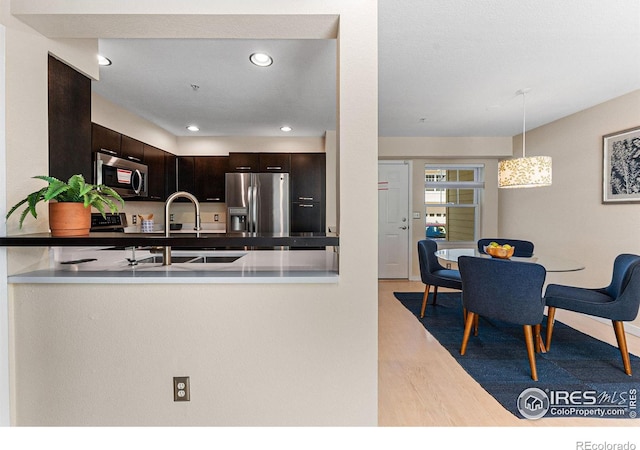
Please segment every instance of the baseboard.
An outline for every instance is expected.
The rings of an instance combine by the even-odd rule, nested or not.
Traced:
[[[639,337],[640,337],[640,327],[636,325],[628,324],[630,323],[625,323],[624,325],[625,333]],[[610,320],[597,317],[589,316],[589,318],[604,324],[611,325],[611,321]]]

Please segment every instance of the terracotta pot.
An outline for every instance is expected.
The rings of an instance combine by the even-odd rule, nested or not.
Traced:
[[[65,236],[88,236],[91,225],[91,207],[85,208],[83,203],[59,202],[49,202],[49,224],[52,236],[56,237]]]

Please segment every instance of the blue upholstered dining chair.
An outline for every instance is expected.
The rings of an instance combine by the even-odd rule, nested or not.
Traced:
[[[624,370],[627,375],[632,375],[623,322],[634,320],[638,314],[640,303],[640,256],[631,254],[620,254],[614,260],[612,280],[607,287],[596,289],[585,288],[553,284],[548,285],[545,292],[545,302],[548,307],[548,312],[546,336],[546,347],[548,351],[551,344],[555,314],[557,308],[573,311],[611,320],[622,358]]]
[[[461,256],[458,260],[462,283],[462,299],[466,314],[463,338],[460,353],[465,355],[470,333],[477,316],[523,326],[526,346],[532,379],[537,381],[535,353],[540,347],[540,325],[544,316],[544,303],[542,292],[546,274],[545,268],[539,264],[465,256]]]
[[[462,286],[459,270],[449,269],[442,266],[435,255],[437,248],[437,244],[435,240],[427,239],[418,241],[418,256],[421,278],[422,282],[425,284],[425,288],[421,310],[420,317],[423,318],[428,298],[430,287],[434,287],[433,305],[436,305],[438,286],[443,287],[461,290]]]
[[[513,256],[518,257],[532,257],[534,250],[534,244],[530,241],[514,239],[492,238],[483,238],[478,240],[477,244],[479,252],[484,253],[484,246],[488,246],[490,242],[495,242],[501,245],[508,244],[515,247],[514,254]]]

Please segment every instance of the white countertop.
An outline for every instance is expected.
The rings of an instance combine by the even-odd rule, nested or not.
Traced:
[[[238,250],[218,251],[172,251],[172,257],[187,256],[240,256],[233,262],[187,263],[180,262],[165,266],[160,263],[139,262],[144,259],[161,254],[136,249],[135,256],[138,265],[131,265],[127,258],[132,259],[132,250],[114,250],[90,248],[67,248],[57,247],[52,249],[53,260],[49,269],[37,270],[8,276],[8,282],[16,284],[29,283],[85,283],[92,284],[109,283],[128,284],[169,283],[173,284],[216,283],[338,283],[338,253],[331,250],[265,250],[243,251]]]

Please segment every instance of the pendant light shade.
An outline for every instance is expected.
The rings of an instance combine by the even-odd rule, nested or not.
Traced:
[[[499,182],[499,187],[504,188],[524,188],[550,186],[552,183],[552,158],[548,156],[536,156],[532,157],[525,157],[500,161],[498,169]]]
[[[517,91],[517,94],[523,96],[523,142],[522,157],[500,161],[498,168],[498,188],[525,188],[550,186],[552,183],[552,158],[548,156],[542,156],[526,157],[525,152],[525,120],[526,116],[525,111],[525,94],[530,90],[525,89]]]

